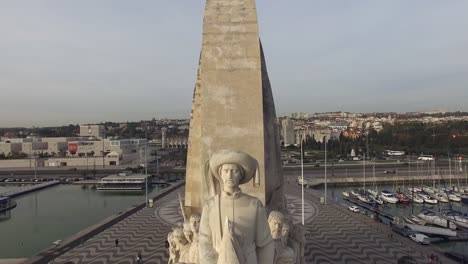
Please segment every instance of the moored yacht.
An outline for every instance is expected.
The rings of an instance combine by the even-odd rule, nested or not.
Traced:
[[[381,205],[385,202],[378,196],[370,195],[370,197],[371,201],[375,202],[377,204]]]
[[[463,195],[459,198],[461,198],[461,202],[464,204],[468,204],[468,195]]]
[[[114,175],[110,175],[106,177],[102,178],[97,187],[97,190],[102,191],[144,191],[146,188],[147,182],[150,176],[142,174],[132,174],[128,172],[119,173]]]
[[[372,203],[368,196],[362,195],[358,195],[357,197],[360,201],[365,203],[370,204]]]
[[[430,204],[436,204],[439,202],[430,195],[425,194],[421,193],[419,194],[422,199],[423,197],[424,202]]]
[[[386,190],[382,190],[381,195],[382,200],[385,202],[395,204],[398,202],[398,199],[394,196],[392,192]]]
[[[445,194],[439,193],[435,193],[433,196],[434,198],[440,202],[444,203],[448,203],[449,202],[448,198]]]
[[[375,189],[370,188],[366,191],[369,191],[367,192],[374,196],[378,196],[378,191]]]
[[[415,194],[409,194],[407,195],[412,202],[415,203],[420,203],[418,204],[424,203],[424,199],[417,193],[413,193]]]
[[[349,197],[350,196],[350,192],[348,191],[343,191],[342,194],[344,197]]]
[[[407,189],[411,192],[414,192],[412,191],[417,192],[422,192],[422,189],[419,187],[410,187]]]
[[[428,194],[432,194],[431,195],[435,193],[436,193],[436,191],[434,187],[426,186],[425,185],[422,189],[422,191]]]
[[[419,218],[423,219],[429,223],[435,225],[440,226],[445,228],[449,228],[453,230],[456,229],[456,225],[452,222],[448,221],[448,220],[443,218],[439,216],[434,212],[430,210],[426,209],[423,209],[418,215]]]
[[[408,204],[410,200],[405,194],[400,192],[401,193],[397,193],[396,197],[400,203],[407,204]]]
[[[463,228],[468,228],[468,215],[464,214],[461,212],[453,210],[444,210],[443,213],[443,217],[448,220],[453,222],[458,226],[465,227]]]
[[[360,195],[360,191],[356,189],[355,189],[351,191],[351,195],[355,197],[358,197]]]
[[[462,199],[458,196],[454,194],[451,193],[447,195],[449,200],[452,201],[456,202],[460,202],[461,200]]]

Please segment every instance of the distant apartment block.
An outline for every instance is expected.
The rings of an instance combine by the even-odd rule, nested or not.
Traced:
[[[80,137],[46,137],[16,138],[3,138],[0,144],[0,153],[3,157],[0,163],[0,167],[13,167],[19,164],[31,164],[31,162],[18,162],[22,159],[29,160],[33,159],[41,162],[32,164],[40,166],[69,166],[110,165],[134,165],[143,163],[145,147],[147,142],[147,139],[107,139],[102,137],[104,135],[102,126],[90,126],[91,130],[88,130],[88,125],[80,126]]]
[[[105,136],[105,129],[103,125],[80,125],[80,137],[87,137],[104,138]]]
[[[286,118],[282,120],[282,132],[283,142],[284,146],[294,145],[296,143],[295,140],[294,125],[293,121],[289,118]]]

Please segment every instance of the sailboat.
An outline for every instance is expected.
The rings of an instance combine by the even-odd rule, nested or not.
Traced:
[[[350,196],[350,192],[345,189],[342,193],[343,196],[345,197],[349,197]],[[347,180],[348,180],[346,175],[346,189],[347,187]]]
[[[439,201],[435,199],[430,195],[422,193],[420,193],[419,196],[423,199],[425,203],[432,204],[437,204],[438,202]]]
[[[418,215],[418,217],[425,220],[429,223],[435,225],[447,228],[447,227],[453,230],[457,229],[456,228],[456,224],[441,217],[436,214],[435,212],[428,209],[423,209]]]
[[[468,214],[463,214],[462,212],[453,210],[443,210],[442,213],[442,217],[448,220],[453,222],[458,226],[465,227],[463,228],[468,228]]]
[[[374,158],[373,173],[373,188],[369,188],[367,191],[373,196],[376,197],[378,196],[378,192],[376,183],[375,172],[375,160]]]
[[[366,190],[366,156],[367,155],[363,154],[364,159],[363,160],[363,169],[364,183],[362,191],[361,190],[357,196],[357,197],[359,200],[365,203],[371,204],[372,202],[369,196],[369,194]]]
[[[381,199],[386,202],[389,203],[396,204],[398,201],[398,199],[394,196],[392,192],[386,190],[382,190],[382,192]]]

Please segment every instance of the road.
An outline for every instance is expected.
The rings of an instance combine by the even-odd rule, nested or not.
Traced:
[[[416,167],[409,169],[406,167],[396,167],[389,165],[391,166],[380,166],[375,168],[375,176],[380,177],[392,175],[401,176],[428,176],[433,174],[430,170],[426,168],[423,170],[416,170]],[[333,170],[331,166],[327,168],[327,177],[364,177],[364,168],[355,166],[351,167],[338,167],[334,168]],[[318,178],[324,176],[324,167],[320,168],[305,168],[304,173],[304,177],[309,178]],[[296,177],[302,174],[299,168],[294,170],[284,170],[283,173],[285,177]],[[440,174],[445,175],[449,175],[450,167],[439,167],[435,169],[436,173],[440,172]],[[365,175],[370,178],[374,175],[373,171],[373,167],[373,165],[366,166],[366,171]],[[452,175],[459,175],[460,173],[452,168]],[[466,172],[464,170],[461,174],[466,176]],[[389,173],[385,173],[386,170]]]

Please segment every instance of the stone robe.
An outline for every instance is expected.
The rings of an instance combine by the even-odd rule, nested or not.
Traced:
[[[221,195],[213,197],[204,205],[201,217],[199,236],[199,253],[200,263],[207,264],[218,264],[218,258],[221,248],[224,227],[226,217],[232,224],[235,237],[242,249],[244,256],[239,259],[245,259],[245,264],[272,264],[274,256],[274,246],[267,220],[265,210],[260,202],[257,198],[238,192],[230,196],[223,192]]]

